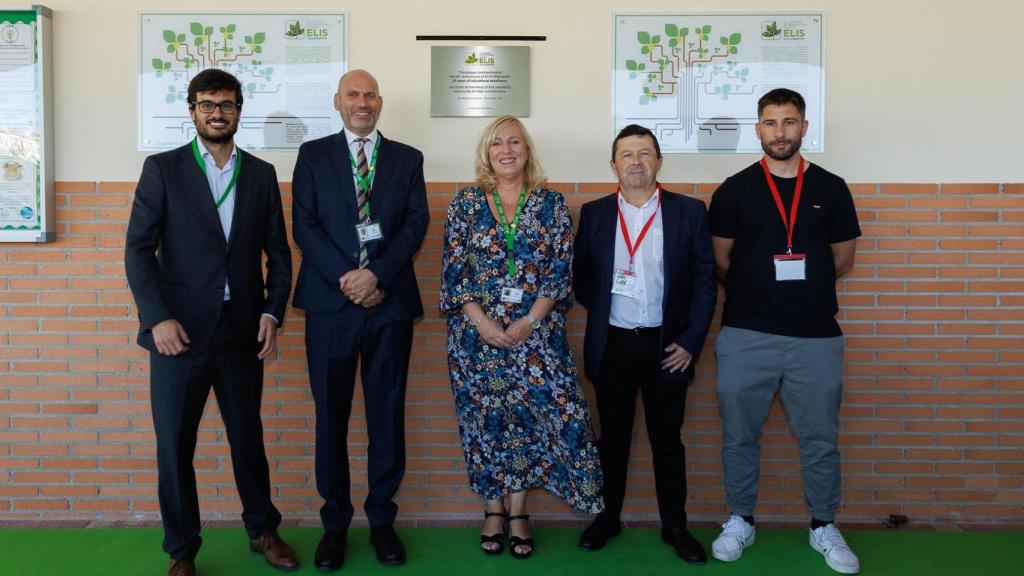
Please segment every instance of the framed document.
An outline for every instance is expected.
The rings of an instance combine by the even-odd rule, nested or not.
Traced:
[[[52,52],[51,48],[52,12],[42,5],[23,8],[0,8],[0,242],[48,242],[56,239],[53,191],[52,84]]]
[[[187,87],[192,78],[204,69],[217,68],[235,75],[242,85],[244,104],[235,143],[247,150],[296,150],[303,142],[340,131],[343,123],[331,104],[340,76],[347,71],[347,14],[339,12],[140,12],[139,17],[139,150],[164,150],[180,146],[195,137],[195,129],[187,108]]]
[[[761,153],[761,147],[755,132],[758,99],[773,88],[786,87],[802,93],[810,126],[800,149],[805,152],[824,152],[825,65],[824,12],[707,13],[614,13],[613,108],[612,135],[628,124],[639,124],[652,130],[658,138],[663,153]]]

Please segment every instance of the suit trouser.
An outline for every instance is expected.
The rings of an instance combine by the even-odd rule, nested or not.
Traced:
[[[660,364],[664,355],[660,345],[660,328],[629,330],[609,326],[606,350],[600,371],[594,383],[601,428],[599,447],[604,479],[605,515],[618,520],[623,507],[637,393],[642,393],[646,426],[651,446],[659,512],[663,528],[678,528],[686,526],[685,501],[686,489],[685,466],[685,449],[680,437],[684,414],[686,382],[659,382]]]
[[[316,477],[318,491],[325,501],[320,511],[323,527],[328,530],[344,530],[350,525],[354,512],[350,495],[350,478],[347,434],[357,366],[360,370],[366,411],[368,443],[368,494],[364,503],[364,510],[371,526],[391,525],[397,513],[397,506],[393,501],[405,471],[404,411],[406,386],[413,331],[411,321],[387,321],[372,312],[359,309],[336,314],[307,313],[306,343],[309,375],[316,406]]]
[[[263,367],[257,356],[258,346],[240,344],[225,303],[213,337],[206,350],[194,356],[168,356],[151,352],[151,404],[157,443],[159,501],[164,531],[163,549],[174,559],[193,559],[201,546],[200,514],[193,462],[200,420],[212,386],[228,437],[235,480],[243,507],[242,518],[249,537],[255,538],[277,528],[282,517],[271,501],[269,467],[265,454],[260,413]],[[256,343],[256,333],[250,337]]]
[[[813,518],[831,522],[840,499],[841,477],[839,452],[837,447],[838,417],[842,393],[842,359],[845,339],[841,336],[826,338],[795,338],[724,326],[716,339],[718,381],[717,389],[723,432],[722,454],[725,486],[732,513],[741,516],[752,515],[756,504],[760,457],[760,440],[776,391],[780,396],[791,428],[799,443],[801,474],[806,504]]]

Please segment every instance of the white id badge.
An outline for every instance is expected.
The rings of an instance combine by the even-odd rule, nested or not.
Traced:
[[[362,244],[382,239],[381,225],[376,222],[371,222],[366,224],[358,225],[356,227],[357,234],[360,242]]]
[[[517,304],[522,302],[523,294],[524,293],[523,289],[507,287],[503,287],[501,294],[501,301],[508,303],[515,303]]]
[[[636,291],[637,276],[628,270],[622,269],[618,269],[614,273],[611,293],[634,298]]]
[[[783,254],[774,256],[775,272],[777,282],[778,281],[805,280],[805,264],[806,262],[804,254]]]

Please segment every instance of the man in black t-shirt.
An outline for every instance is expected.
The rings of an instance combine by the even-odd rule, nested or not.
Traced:
[[[835,316],[838,311],[835,282],[853,267],[856,244],[860,231],[851,194],[843,179],[807,162],[798,152],[807,128],[804,99],[791,89],[775,89],[760,98],[756,131],[766,155],[758,162],[727,179],[713,195],[709,218],[718,275],[726,290],[722,328],[716,340],[719,409],[723,420],[723,474],[731,515],[712,547],[712,556],[723,561],[736,561],[755,538],[753,511],[757,495],[761,436],[774,396],[778,392],[799,445],[805,501],[811,515],[809,542],[837,573],[856,574],[860,563],[834,524],[834,512],[839,503],[841,480],[838,446],[838,414],[842,392],[842,359],[844,340]]]

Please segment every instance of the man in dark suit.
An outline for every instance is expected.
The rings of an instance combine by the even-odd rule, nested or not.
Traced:
[[[383,104],[375,78],[364,70],[353,70],[343,76],[333,100],[346,128],[340,133],[305,143],[300,149],[293,177],[293,234],[303,256],[293,304],[306,312],[306,340],[309,377],[316,405],[316,475],[318,491],[325,501],[320,514],[325,529],[314,559],[318,570],[336,570],[343,566],[348,527],[353,517],[347,444],[348,423],[358,364],[364,393],[368,436],[368,494],[364,504],[378,561],[385,566],[403,564],[406,552],[393,526],[398,507],[392,502],[405,470],[404,403],[414,320],[424,314],[412,263],[425,235],[429,217],[422,166],[424,157],[418,150],[384,137],[375,127]]]
[[[685,450],[680,438],[686,391],[712,319],[717,294],[711,241],[704,203],[662,189],[656,178],[662,162],[660,147],[651,130],[632,124],[621,131],[613,142],[611,166],[620,183],[616,193],[583,205],[575,245],[573,286],[577,298],[588,311],[584,348],[585,373],[594,385],[601,424],[600,451],[605,483],[604,494],[606,508],[582,534],[579,543],[583,549],[598,550],[621,531],[620,516],[624,500],[628,462],[637,393],[642,393],[652,454],[663,541],[674,547],[680,558],[695,565],[707,562],[703,547],[686,528],[685,499]]]
[[[239,80],[222,70],[208,69],[194,76],[188,88],[189,111],[199,136],[187,145],[146,158],[137,188],[126,235],[125,263],[128,281],[140,315],[139,345],[150,351],[152,409],[157,443],[159,500],[165,535],[163,549],[172,557],[168,575],[183,576],[195,574],[194,559],[201,545],[200,518],[193,459],[198,427],[209,392],[213,387],[229,439],[236,483],[243,505],[243,519],[252,551],[264,554],[269,565],[291,572],[299,567],[294,551],[276,534],[282,517],[271,501],[269,469],[265,454],[260,409],[264,359],[273,353],[277,329],[284,318],[291,281],[291,260],[276,173],[271,165],[235,147],[232,139],[237,129],[243,97]],[[266,255],[267,277],[261,273],[261,258]]]

